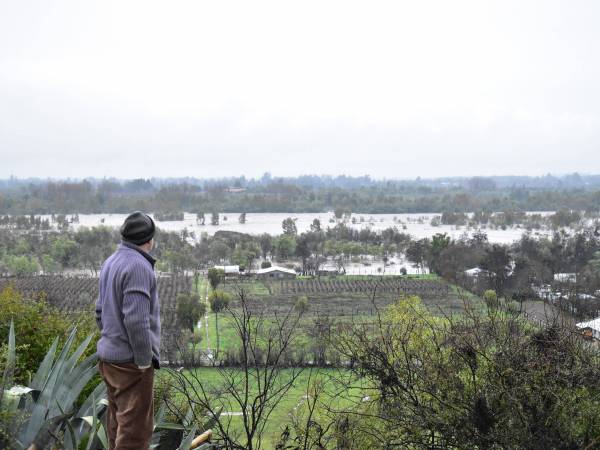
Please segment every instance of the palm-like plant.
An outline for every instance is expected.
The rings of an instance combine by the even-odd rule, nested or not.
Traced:
[[[0,387],[0,411],[6,414],[16,424],[13,446],[18,449],[39,450],[49,447],[57,439],[65,450],[85,450],[108,449],[108,442],[102,419],[107,405],[105,383],[100,383],[75,412],[75,403],[84,388],[97,372],[97,358],[95,354],[80,361],[92,338],[91,334],[71,353],[77,329],[72,330],[58,356],[58,337],[52,344],[28,387],[12,385],[16,358],[15,351],[16,347],[14,325],[11,321],[9,334],[6,363]],[[161,430],[172,429],[187,431],[179,448],[187,450],[191,448],[206,450],[216,448],[210,444],[205,443],[211,432],[203,434],[204,439],[194,439],[196,427],[190,427],[189,419],[182,424],[164,422],[164,407],[161,407],[155,418],[155,429],[151,448],[159,448]],[[0,439],[0,448],[8,444]]]

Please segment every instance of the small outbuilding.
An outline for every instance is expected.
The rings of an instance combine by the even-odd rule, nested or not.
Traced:
[[[317,275],[322,276],[336,276],[340,274],[340,272],[337,268],[333,267],[322,267],[318,269]]]
[[[480,276],[487,276],[491,273],[490,272],[484,269],[482,269],[478,267],[475,267],[464,271],[464,273],[467,277],[476,278]]]
[[[567,283],[576,283],[577,281],[577,274],[575,273],[555,273],[553,279],[554,277],[554,281],[558,282]]]
[[[225,274],[225,277],[238,277],[240,274],[240,270],[239,265],[225,265],[223,266],[214,266],[215,270],[216,269],[222,270]]]
[[[296,271],[282,267],[276,266],[266,268],[257,270],[255,273],[256,277],[260,279],[292,279],[296,278]]]
[[[576,326],[582,332],[585,337],[600,339],[600,317],[597,318],[590,321],[577,323]]]

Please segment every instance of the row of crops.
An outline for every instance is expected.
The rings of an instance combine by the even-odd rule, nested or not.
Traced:
[[[57,275],[45,275],[41,276],[19,277],[0,277],[0,290],[11,284],[28,298],[37,298],[42,294],[50,304],[66,313],[81,312],[88,312],[93,315],[95,301],[98,295],[99,287],[98,278],[90,277],[72,277]],[[158,295],[161,307],[161,327],[164,335],[175,334],[179,332],[176,322],[176,299],[178,294],[191,292],[192,286],[192,279],[188,276],[179,275],[175,276],[162,276],[157,279]]]
[[[445,283],[437,280],[400,278],[366,279],[359,280],[339,278],[334,280],[321,280],[317,279],[303,280],[284,280],[272,283],[270,287],[271,292],[278,294],[320,294],[343,293],[372,294],[417,295],[423,298],[439,298],[448,296],[450,292],[449,286]]]
[[[386,307],[415,293],[410,293],[395,296],[391,294],[371,296],[367,294],[327,293],[308,293],[301,296],[306,297],[305,312],[306,317],[320,318],[327,317],[336,319],[355,318],[362,320],[367,317],[372,317],[384,312]],[[296,294],[277,294],[264,297],[250,304],[251,308],[268,315],[285,315],[288,311],[295,310],[300,296]],[[441,314],[460,313],[464,307],[463,299],[452,293],[445,297],[421,297],[422,302],[432,313],[437,315]],[[237,303],[235,297],[233,305]]]
[[[234,283],[229,287],[233,293],[242,288],[250,298],[258,298],[262,300],[252,302],[252,306],[269,314],[282,314],[294,308],[301,297],[306,297],[305,309],[308,316],[320,317],[324,316],[340,318],[373,316],[378,314],[387,306],[409,296],[419,296],[423,304],[435,314],[459,312],[464,309],[464,301],[453,288],[441,279],[422,279],[393,277],[360,279],[339,277],[335,279],[306,279],[267,281],[262,284],[268,294],[257,294],[252,291],[259,291],[245,283]],[[234,296],[234,306],[238,302]]]
[[[0,278],[0,290],[9,285],[13,285],[27,297],[32,297],[37,298],[40,294],[44,295],[46,299],[50,304],[64,312],[78,312],[90,310],[90,305],[94,303],[98,293],[98,279],[86,277],[68,277],[57,275],[47,275],[43,276],[13,277],[6,277]]]
[[[72,277],[57,275],[44,275],[40,276],[20,277],[0,277],[0,290],[11,284],[27,296],[32,295],[36,296],[40,293],[44,293],[47,301],[54,306],[65,312],[84,311],[89,309],[94,304],[98,294],[99,286],[98,279],[93,277]],[[158,294],[163,311],[175,308],[175,300],[178,294],[184,292],[188,292],[192,289],[191,277],[183,276],[167,276],[158,278]]]

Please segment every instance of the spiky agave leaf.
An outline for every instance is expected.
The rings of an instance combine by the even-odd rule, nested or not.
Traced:
[[[89,394],[80,407],[76,415],[78,417],[82,417],[88,415],[90,415],[93,409],[93,402],[95,398],[98,401],[95,403],[100,403],[106,405],[107,388],[105,382],[100,382],[93,391],[93,392]]]
[[[33,442],[37,434],[42,428],[47,420],[52,418],[48,416],[48,411],[54,397],[55,386],[57,381],[62,374],[62,368],[67,360],[67,356],[75,336],[76,329],[73,329],[66,341],[59,356],[53,364],[45,380],[41,382],[42,388],[38,397],[35,401],[28,402],[26,406],[26,412],[30,413],[30,419],[22,425],[19,435],[19,440],[25,444]]]
[[[9,332],[8,348],[7,359],[5,369],[3,374],[2,383],[0,387],[0,406],[2,401],[2,400],[5,389],[8,389],[12,386],[15,366],[16,354],[16,348],[14,327],[14,323],[11,318],[11,322]]]
[[[88,439],[86,450],[91,450],[92,447],[91,447],[95,437],[98,431],[97,411],[96,406],[95,396],[94,395],[92,403],[93,407],[92,414],[92,428],[93,432]]]
[[[76,450],[85,436],[92,433],[92,426],[93,422],[92,417],[94,413],[94,400],[97,406],[101,405],[104,407],[96,409],[96,413],[99,418],[103,415],[107,404],[106,395],[106,385],[102,381],[87,398],[86,398],[76,414],[69,422],[65,431],[65,437],[64,441],[65,450]],[[102,439],[102,433],[98,430],[98,439]]]
[[[63,381],[56,390],[54,396],[57,402],[63,409],[71,408],[83,389],[91,379],[97,372],[96,363],[98,357],[94,354],[87,358],[68,373],[64,373]],[[50,415],[58,413],[57,407],[53,404],[49,411]]]
[[[20,431],[19,440],[24,443],[31,443],[41,431],[45,433],[46,424],[50,424],[54,428],[50,431],[54,433],[64,426],[64,421],[56,422],[55,418],[61,416],[61,411],[71,411],[73,404],[86,384],[96,372],[96,356],[92,355],[78,365],[78,361],[89,344],[92,336],[87,337],[69,357],[69,352],[75,339],[76,329],[75,327],[70,334],[58,357],[52,364],[48,363],[38,371],[40,376],[36,372],[36,384],[42,388],[36,401],[29,402],[26,409],[30,414],[30,418],[22,427]],[[52,357],[47,355],[46,361],[52,361]],[[56,350],[51,347],[48,353],[52,353]],[[51,366],[49,371],[47,365]]]
[[[95,373],[95,356],[87,359],[81,364],[75,367],[67,377],[64,383],[62,383],[55,393],[55,401],[48,410],[48,417],[53,418],[57,416],[58,412],[67,409],[72,409],[74,403],[80,393]],[[52,421],[55,424],[52,430],[56,435],[60,428],[64,428],[64,422],[60,422]],[[95,408],[92,416],[97,419],[98,413]],[[68,426],[64,434],[70,433]],[[96,401],[94,405],[99,404]],[[76,436],[71,437],[76,439]],[[94,426],[97,428],[97,424]],[[73,414],[71,413],[70,418]]]
[[[164,402],[162,402],[154,418],[154,425],[150,448],[157,448],[159,445],[162,433],[157,425],[164,422],[164,418],[165,414],[166,406]]]
[[[15,410],[18,404],[18,400],[12,396],[6,395],[6,391],[12,387],[13,381],[16,357],[16,349],[14,325],[12,318],[9,330],[9,335],[7,353],[7,359],[5,369],[3,373],[2,382],[0,389],[0,408],[7,409],[11,411]]]
[[[99,440],[103,446],[104,450],[109,450],[109,444],[106,431],[102,423],[99,426],[97,434]]]
[[[178,449],[179,450],[189,450],[196,433],[197,427],[195,424],[190,431],[184,438],[181,443]]]
[[[176,439],[168,433],[170,431],[182,431],[184,432],[190,429],[194,415],[192,408],[188,408],[187,412],[181,423],[177,423],[164,421],[164,413],[165,405],[163,402],[155,418],[155,432],[153,436],[151,448],[156,448],[160,446],[160,430],[167,431],[167,439]],[[197,431],[197,426],[196,426],[191,438],[190,445],[194,438],[193,434]],[[180,443],[180,448],[185,448],[181,442]],[[190,434],[183,434],[187,437]],[[189,445],[186,449],[190,449]]]
[[[56,434],[54,433],[55,429],[65,422],[70,418],[72,414],[67,413],[56,416],[44,422],[40,428],[37,432],[32,441],[27,443],[33,446],[33,448],[39,449],[43,449],[48,447],[55,440]]]
[[[196,448],[195,450],[211,450],[215,449],[215,446],[213,444],[209,443],[205,443]]]
[[[39,392],[43,389],[44,384],[47,379],[53,364],[56,350],[58,346],[58,337],[56,337],[53,342],[50,348],[46,354],[35,375],[33,379],[30,384],[31,388]]]

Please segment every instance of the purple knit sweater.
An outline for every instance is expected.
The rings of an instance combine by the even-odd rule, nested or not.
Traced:
[[[153,268],[155,259],[136,245],[123,241],[117,249],[102,265],[99,281],[99,294],[96,304],[96,318],[101,335],[97,345],[97,353],[100,360],[111,362],[133,362],[140,367],[152,364],[157,368],[160,358],[159,352],[160,342],[160,311],[157,293],[157,283]]]

